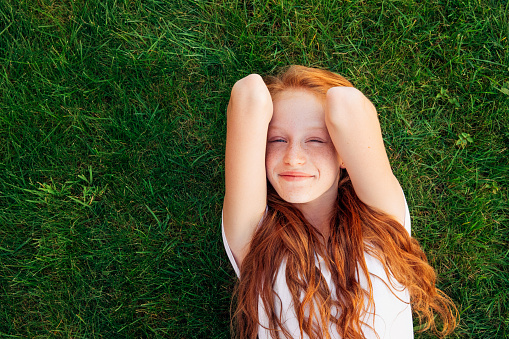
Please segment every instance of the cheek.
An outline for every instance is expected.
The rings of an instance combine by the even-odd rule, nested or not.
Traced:
[[[273,187],[277,186],[276,180],[276,176],[277,170],[281,163],[280,158],[281,160],[281,155],[279,151],[276,149],[272,148],[266,150],[265,162],[266,176],[268,180]]]
[[[335,149],[334,149],[329,153],[329,157],[331,164],[336,171],[339,171],[340,167],[340,161],[337,153]]]
[[[336,150],[333,146],[331,147],[325,147],[314,152],[315,157],[315,161],[320,164],[320,168],[324,171],[336,172],[339,171],[340,163]]]
[[[276,160],[275,152],[271,151],[272,150],[267,149],[266,153],[265,162],[265,166],[267,175],[269,178],[270,179],[271,174],[273,171],[274,167],[276,163],[275,158]]]
[[[282,147],[278,147],[278,145],[268,145],[266,149],[265,162],[267,170],[269,168],[274,168],[278,163],[281,158],[284,151]]]
[[[334,167],[336,167],[339,171],[340,164],[340,160],[337,151],[334,146],[332,143],[327,149],[328,155],[327,155]]]

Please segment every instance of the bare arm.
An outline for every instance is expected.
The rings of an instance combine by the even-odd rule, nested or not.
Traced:
[[[248,250],[250,242],[258,224],[265,212],[267,195],[265,163],[265,156],[268,125],[272,117],[272,102],[270,94],[260,75],[252,74],[238,81],[233,87],[227,113],[227,127],[225,181],[226,188],[223,209],[223,222],[226,238],[239,268]]]
[[[326,99],[326,124],[334,144],[349,174],[356,193],[361,200],[368,205],[378,209],[396,218],[400,223],[404,224],[405,208],[404,197],[399,183],[393,174],[385,149],[376,110],[372,103],[357,89],[349,87],[334,87],[328,91]]]

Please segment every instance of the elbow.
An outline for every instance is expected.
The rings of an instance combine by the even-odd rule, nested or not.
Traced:
[[[375,107],[363,93],[354,87],[331,87],[326,94],[326,115],[328,122],[339,128],[343,126],[351,126],[357,122],[365,121],[365,119],[378,119]]]
[[[257,74],[251,74],[236,82],[232,89],[227,112],[227,117],[236,116],[240,116],[245,118],[250,117],[261,118],[269,121],[272,116],[272,99],[267,87],[264,82],[261,76]]]
[[[231,98],[240,101],[248,101],[254,103],[263,104],[267,104],[272,101],[266,85],[265,84],[261,76],[257,74],[251,74],[237,81],[234,85],[231,92]]]

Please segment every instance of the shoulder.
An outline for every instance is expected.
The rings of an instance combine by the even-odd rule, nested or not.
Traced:
[[[221,228],[223,244],[228,257],[231,264],[238,278],[240,278],[240,268],[241,262],[234,254],[227,239],[225,232],[223,216],[224,212],[222,212],[221,223]],[[262,217],[259,222],[254,234],[256,234],[256,230],[259,228],[263,221],[266,215],[267,215],[268,207],[266,207],[264,215]]]

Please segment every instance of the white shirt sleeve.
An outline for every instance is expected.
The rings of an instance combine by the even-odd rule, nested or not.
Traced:
[[[229,259],[231,263],[238,278],[240,278],[240,271],[237,264],[235,260],[232,252],[227,241],[224,229],[223,221],[223,217],[222,216],[221,221],[222,237],[224,246]]]

